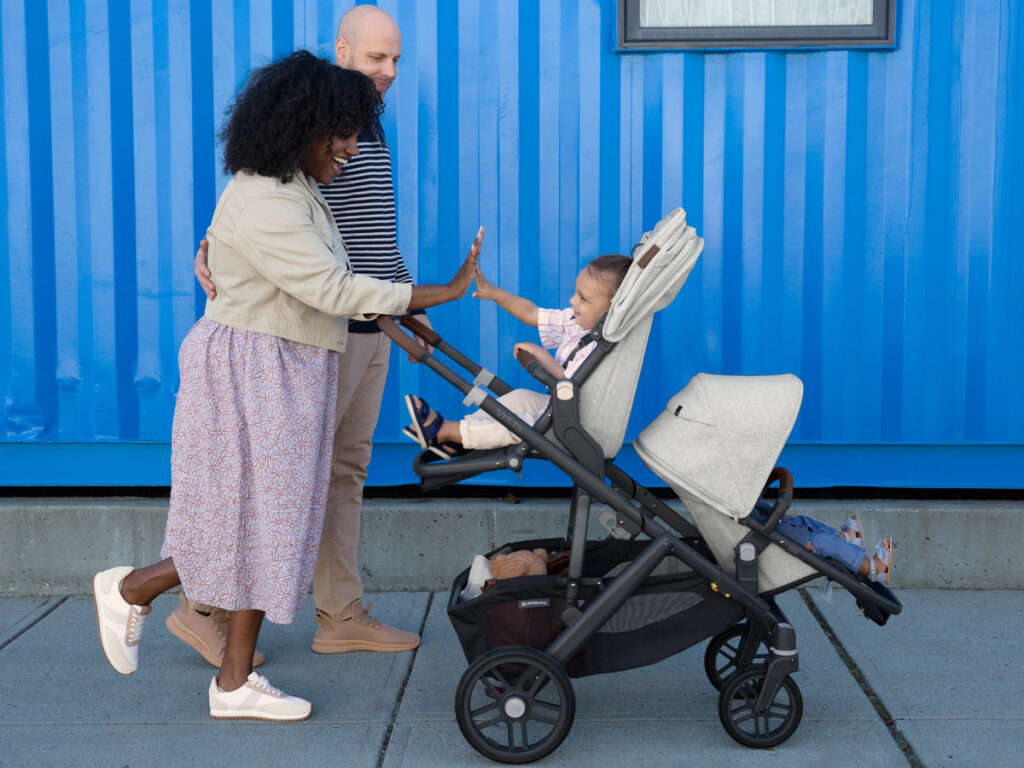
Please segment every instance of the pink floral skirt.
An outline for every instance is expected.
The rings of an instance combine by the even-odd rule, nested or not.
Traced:
[[[290,623],[303,605],[311,583],[322,527],[329,479],[339,356],[332,351],[217,323],[204,317],[190,331],[179,350],[180,382],[172,430],[172,490],[162,556],[173,558],[186,595],[193,600],[229,610],[261,609],[271,622]]]

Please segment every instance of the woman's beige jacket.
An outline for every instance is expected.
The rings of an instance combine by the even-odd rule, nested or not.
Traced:
[[[354,274],[349,267],[346,250],[333,217],[315,182],[300,171],[288,184],[277,179],[243,172],[231,178],[219,199],[207,236],[209,244],[208,262],[217,291],[217,299],[207,302],[205,316],[226,325],[342,352],[347,341],[347,318],[367,320],[382,314],[403,314],[411,299],[411,286]]]

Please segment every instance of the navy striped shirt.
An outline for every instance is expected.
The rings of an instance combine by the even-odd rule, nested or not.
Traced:
[[[320,190],[332,213],[345,244],[350,265],[355,273],[393,282],[412,283],[412,278],[398,249],[394,191],[390,152],[379,125],[375,130],[364,130],[358,137],[358,155],[350,159],[338,177],[329,185],[320,185]],[[378,330],[375,322],[350,321],[349,330],[353,332],[370,332]]]

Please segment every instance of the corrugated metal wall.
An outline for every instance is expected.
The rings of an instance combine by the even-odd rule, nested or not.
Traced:
[[[885,51],[679,53],[617,53],[615,1],[381,0],[403,29],[403,60],[388,98],[385,125],[393,148],[402,252],[420,283],[447,279],[481,222],[488,228],[482,267],[500,284],[549,306],[564,306],[579,266],[597,253],[627,250],[664,212],[682,203],[707,246],[679,299],[657,319],[628,437],[632,437],[695,372],[798,373],[806,384],[803,410],[784,457],[802,485],[851,485],[1024,487],[1024,363],[1019,298],[1024,292],[1024,151],[1019,146],[1024,28],[1014,0],[898,1],[898,48]],[[168,483],[168,442],[177,378],[176,349],[204,303],[190,272],[193,252],[225,181],[214,137],[227,103],[251,67],[301,46],[330,56],[337,18],[353,3],[310,0],[3,0],[1,22],[0,245],[0,328],[0,484]],[[395,354],[370,482],[409,483],[412,448],[401,436],[400,394],[417,391],[450,415],[462,411],[456,391]],[[441,334],[503,376],[527,386],[509,350],[529,329],[468,297],[431,313]],[[559,476],[542,468],[527,474],[526,483],[557,484]]]

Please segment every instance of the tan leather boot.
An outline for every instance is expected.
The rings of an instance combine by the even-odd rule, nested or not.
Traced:
[[[219,668],[226,648],[228,612],[219,608],[197,610],[197,604],[187,599],[182,592],[179,605],[166,620],[165,624],[170,633],[199,652],[207,662]],[[255,668],[265,663],[266,657],[259,650],[255,650],[252,663]]]
[[[320,625],[312,642],[312,650],[318,653],[340,653],[355,651],[397,652],[411,650],[419,645],[420,639],[417,634],[397,629],[384,624],[369,615],[372,603],[363,608],[361,601],[356,601],[345,616],[334,618],[318,610],[315,620]]]

